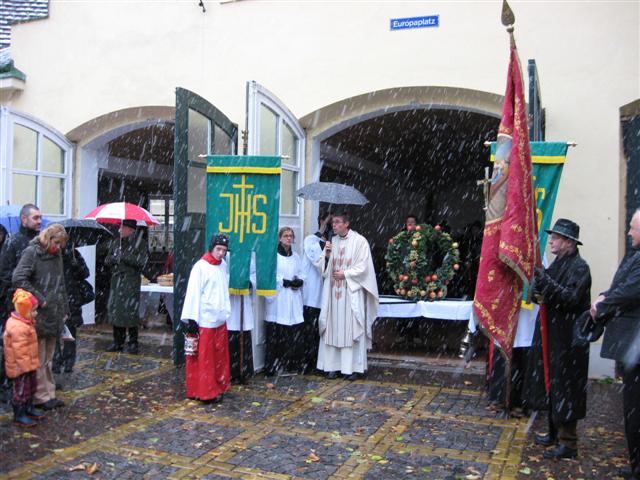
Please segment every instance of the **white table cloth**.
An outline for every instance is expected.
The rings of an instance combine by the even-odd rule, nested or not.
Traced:
[[[443,300],[431,302],[425,301],[412,302],[395,296],[380,295],[377,316],[382,317],[404,318],[423,317],[432,319],[447,320],[462,320],[469,321],[472,313],[472,301],[450,300]]]
[[[168,311],[173,318],[173,286],[162,286],[155,283],[151,283],[146,285],[141,285],[140,290],[141,294],[140,296],[139,315],[141,319],[145,317],[148,308],[152,308],[154,314],[157,310],[161,296]]]

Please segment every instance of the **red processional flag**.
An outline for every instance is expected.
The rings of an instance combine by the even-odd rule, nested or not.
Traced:
[[[529,285],[533,278],[534,267],[539,263],[539,250],[537,244],[537,229],[530,149],[528,134],[526,105],[524,97],[522,76],[516,48],[512,41],[506,91],[497,141],[495,160],[488,203],[474,302],[474,312],[481,328],[498,347],[510,363],[524,285]]]

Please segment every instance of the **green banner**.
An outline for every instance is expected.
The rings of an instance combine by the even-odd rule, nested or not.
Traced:
[[[536,198],[537,219],[541,254],[543,258],[548,234],[544,231],[550,228],[556,199],[561,176],[566,157],[568,146],[566,142],[530,142],[531,153],[533,168],[534,190]],[[496,143],[491,142],[491,161],[494,161]]]
[[[207,179],[207,211],[206,232],[207,240],[217,232],[224,233],[230,237],[230,249],[231,255],[229,293],[245,295],[249,293],[249,282],[251,254],[255,251],[256,267],[256,294],[265,296],[276,295],[276,277],[280,189],[281,157],[251,156],[208,156]]]

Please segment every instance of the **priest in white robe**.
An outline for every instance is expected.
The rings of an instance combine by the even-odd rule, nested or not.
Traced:
[[[324,278],[321,310],[319,321],[320,338],[317,368],[328,373],[328,378],[336,378],[340,372],[350,380],[354,380],[364,375],[367,369],[367,351],[372,346],[372,326],[377,314],[378,300],[378,290],[369,242],[362,236],[350,228],[350,222],[347,214],[333,215],[332,225],[335,236],[324,246],[325,255],[316,263]]]

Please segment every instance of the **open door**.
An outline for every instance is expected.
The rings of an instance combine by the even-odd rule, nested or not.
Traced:
[[[180,317],[190,271],[193,265],[204,253],[206,246],[205,232],[206,220],[206,172],[207,160],[203,156],[211,154],[235,154],[237,141],[237,126],[213,105],[194,93],[178,87],[176,93],[173,190],[174,206],[174,252],[180,252],[174,256],[174,308],[172,313],[174,334],[173,359],[176,365],[184,364],[184,339],[180,326]]]
[[[304,202],[299,201],[294,192],[303,185],[304,175],[305,133],[295,116],[276,96],[254,81],[249,81],[247,85],[247,104],[246,129],[248,133],[247,142],[247,155],[273,155],[282,157],[282,163],[279,226],[289,226],[294,230],[295,236],[294,248],[301,254],[303,237]],[[264,303],[259,301],[254,317],[254,328],[252,337],[254,364],[256,370],[263,368],[265,355]]]

